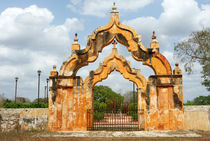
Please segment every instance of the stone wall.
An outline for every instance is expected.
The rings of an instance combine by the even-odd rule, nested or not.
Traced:
[[[184,122],[185,130],[210,130],[210,106],[185,106],[184,109]]]
[[[40,130],[47,130],[48,114],[48,109],[46,108],[38,108],[34,109],[30,108],[22,109],[7,109],[1,108],[0,111],[1,117],[2,115],[2,120],[0,120],[0,130],[4,131],[15,130],[29,130],[33,129]],[[184,106],[184,125],[185,130],[210,130],[210,106]]]
[[[17,130],[21,129],[22,130],[29,130],[33,129],[40,130],[44,130],[47,128],[48,118],[48,108],[37,108],[35,109],[31,108],[13,109],[6,109],[2,108],[1,107],[0,112],[2,119],[0,122],[0,130],[5,131],[13,130]]]

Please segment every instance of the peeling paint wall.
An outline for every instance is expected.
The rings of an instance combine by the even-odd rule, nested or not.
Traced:
[[[49,115],[48,130],[53,131],[60,131],[58,130],[67,131],[83,131],[87,129],[86,125],[87,125],[86,121],[87,117],[86,118],[87,112],[87,99],[82,85],[79,77],[74,79],[70,77],[70,78],[65,77],[67,78],[63,79],[57,79],[56,82],[56,91],[53,91],[53,83],[50,83],[49,88],[50,89],[49,94]],[[75,83],[74,87],[68,85],[70,81]],[[56,98],[54,102],[53,99],[54,95]],[[49,82],[53,81],[51,78]]]
[[[0,122],[0,130],[2,131],[19,130],[17,129],[26,130],[34,129],[37,130],[47,130],[48,114],[48,109],[46,108],[39,108],[29,109],[31,108],[25,109],[7,109],[1,108],[0,111],[1,117],[2,115],[2,119]],[[210,106],[184,106],[184,130],[210,130]],[[155,116],[151,118],[158,118],[158,114],[157,112],[153,112],[152,116]]]
[[[175,74],[173,75],[154,75],[149,77],[149,79],[147,87],[148,91],[146,92],[148,93],[147,100],[147,104],[146,127],[148,127],[144,130],[180,130],[184,129],[184,116],[182,98],[183,100],[182,87],[182,81],[181,83],[182,76],[180,75]],[[177,89],[180,85],[181,89]]]

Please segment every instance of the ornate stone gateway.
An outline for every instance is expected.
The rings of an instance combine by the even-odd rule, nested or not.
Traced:
[[[72,45],[72,51],[70,56],[64,61],[58,74],[55,65],[50,74],[49,113],[48,126],[49,131],[86,131],[88,128],[88,124],[93,124],[93,112],[87,116],[88,111],[93,110],[93,89],[96,83],[106,79],[111,72],[115,70],[121,73],[124,78],[133,82],[137,85],[138,105],[138,128],[146,130],[177,130],[184,129],[183,124],[184,119],[183,112],[182,76],[177,63],[173,73],[169,63],[165,57],[159,52],[159,45],[154,32],[152,37],[152,41],[149,48],[144,47],[141,41],[141,36],[132,28],[119,22],[119,14],[116,10],[115,4],[111,13],[110,21],[107,25],[97,28],[88,38],[86,49],[80,50],[80,44],[78,43],[77,34]],[[133,58],[138,61],[150,67],[155,73],[146,80],[139,70],[131,68],[131,67],[128,61],[117,53],[117,48],[114,47],[111,54],[101,63],[99,65],[98,69],[90,72],[88,77],[83,81],[81,77],[76,75],[77,71],[81,68],[96,60],[99,54],[103,49],[105,47],[111,43],[116,41],[128,48],[128,51],[131,52]]]

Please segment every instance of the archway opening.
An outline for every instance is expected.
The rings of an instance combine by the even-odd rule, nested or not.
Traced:
[[[126,131],[133,130],[131,131],[139,130],[138,112],[138,102],[137,104],[138,98],[136,89],[136,84],[126,79],[117,71],[112,71],[107,78],[103,80],[96,83],[93,87],[93,112],[92,110],[93,117],[93,121],[92,125],[90,124],[89,130],[102,130],[121,131],[125,130]],[[117,86],[117,81],[124,81],[124,86]],[[135,85],[135,87],[133,90],[133,85]]]

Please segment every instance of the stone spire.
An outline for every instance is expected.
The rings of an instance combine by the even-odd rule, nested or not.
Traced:
[[[156,38],[155,31],[153,31],[152,40],[152,42],[150,44],[150,48],[152,48],[156,50],[157,51],[159,51],[159,44]]]
[[[77,33],[75,33],[74,44],[77,44],[78,42]]]
[[[77,33],[75,33],[74,43],[72,45],[72,50],[80,50],[80,43],[79,45],[78,40]]]
[[[114,13],[115,12],[116,12],[117,7],[116,6],[114,1],[112,9]]]
[[[175,63],[175,69],[173,71],[174,75],[181,75],[182,73],[181,69],[179,67],[179,63]]]
[[[54,77],[58,76],[58,73],[56,69],[56,65],[53,65],[53,69],[50,73],[50,77]]]
[[[156,40],[155,31],[153,31],[153,33],[152,40]]]

